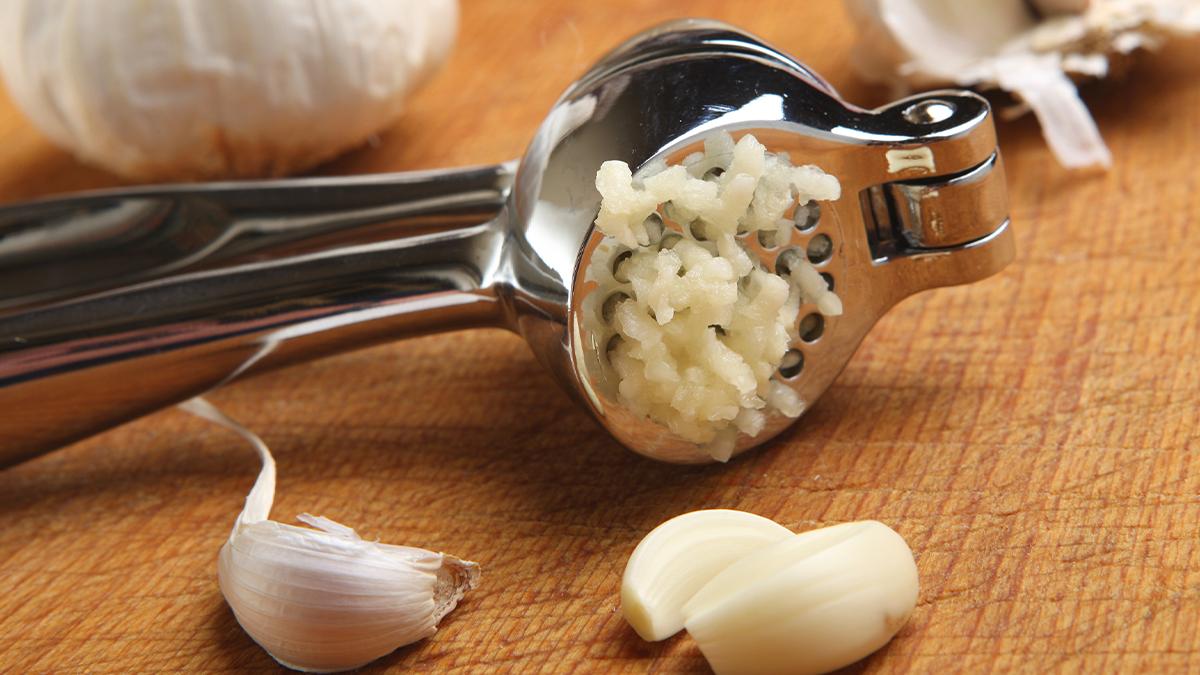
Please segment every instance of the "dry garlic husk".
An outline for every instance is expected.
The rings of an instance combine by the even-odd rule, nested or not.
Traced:
[[[608,355],[619,380],[618,391],[624,405],[704,448],[719,462],[730,459],[739,432],[753,437],[762,430],[771,411],[797,418],[806,406],[791,388],[773,378],[794,336],[801,302],[813,303],[823,315],[841,315],[843,303],[806,259],[798,259],[788,278],[769,273],[737,238],[754,232],[786,242],[796,224],[785,216],[793,205],[840,198],[839,180],[814,166],[792,166],[787,155],[771,153],[750,133],[735,142],[729,134],[718,133],[705,140],[704,151],[685,158],[681,166],[648,165],[635,176],[624,162],[606,161],[597,172],[596,185],[602,199],[595,223],[598,230],[630,250],[613,277],[621,286],[604,289],[619,301],[605,310],[619,340]],[[681,233],[664,232],[660,209],[683,228]]]
[[[724,511],[698,511],[672,520],[646,538],[656,540],[637,560],[641,585],[663,583],[669,588],[687,587],[692,596],[679,604],[679,593],[672,593],[672,605],[651,608],[650,620],[673,621],[681,614],[684,626],[716,673],[723,675],[800,675],[829,672],[858,661],[886,644],[909,619],[918,597],[918,576],[911,550],[897,533],[877,521],[854,522],[796,534],[771,532],[753,518],[735,520]],[[622,591],[623,598],[631,575],[627,572]],[[727,548],[720,547],[720,538],[727,537]],[[747,531],[733,533],[741,524]]]
[[[44,134],[85,161],[138,180],[193,179],[281,175],[303,170],[362,143],[397,118],[407,94],[447,57],[458,24],[456,0],[100,0],[7,0],[0,4],[0,71],[15,102]]]
[[[316,530],[268,520],[275,489],[275,463],[268,449],[258,437],[199,398],[183,405],[184,409],[236,431],[256,447],[263,466],[230,535],[219,554],[218,575],[221,591],[244,630],[282,666],[308,672],[334,672],[357,668],[400,647],[433,635],[439,622],[478,581],[478,564],[431,551],[362,540],[352,529],[323,517],[302,514],[298,519]]]
[[[766,518],[742,511],[717,509],[686,513],[662,523],[642,539],[629,559],[623,576],[621,590],[621,611],[627,622],[647,641],[659,641],[672,636],[684,627],[683,606],[708,580],[737,560],[768,545],[793,536],[790,530]]]
[[[999,88],[1015,94],[1022,103],[1018,111],[1032,109],[1054,154],[1065,167],[1111,164],[1111,157],[1071,78],[1094,78],[1107,76],[1112,58],[1143,48],[1154,48],[1168,36],[1200,33],[1200,4],[1192,0],[846,0],[861,32],[854,56],[857,67],[866,78],[892,84],[899,94],[951,84],[984,88]]]

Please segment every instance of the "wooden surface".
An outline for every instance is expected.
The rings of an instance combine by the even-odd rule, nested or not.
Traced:
[[[1006,273],[977,285],[928,293],[903,303],[882,321],[823,400],[783,440],[728,466],[689,468],[653,464],[619,448],[559,391],[516,336],[487,330],[409,341],[307,365],[236,384],[211,399],[260,433],[275,451],[281,469],[275,518],[310,510],[358,527],[366,537],[445,550],[483,563],[483,582],[431,639],[385,658],[367,670],[703,672],[704,663],[686,637],[651,646],[638,640],[617,613],[617,590],[625,559],[642,534],[673,514],[705,507],[745,508],[799,529],[863,518],[881,519],[903,533],[917,556],[922,586],[918,610],[894,642],[861,665],[869,671],[1200,671],[1200,245],[1200,47],[1192,41],[1144,59],[1124,82],[1089,87],[1085,95],[1117,159],[1108,174],[1071,174],[1056,167],[1030,119],[1000,126],[1020,255]],[[0,474],[0,671],[188,671],[269,668],[273,662],[238,628],[217,589],[215,556],[258,469],[252,450],[232,435],[177,411],[166,411]],[[858,103],[882,104],[882,93],[856,83],[846,62],[851,29],[836,3],[768,2],[701,2],[540,2],[465,0],[462,40],[449,68],[413,100],[410,114],[371,148],[322,169],[329,174],[491,162],[518,155],[549,104],[572,78],[618,39],[659,20],[688,13],[734,20],[808,61]],[[0,202],[116,182],[52,147],[0,100]]]

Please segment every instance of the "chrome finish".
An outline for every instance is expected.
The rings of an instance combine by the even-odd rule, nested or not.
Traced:
[[[893,202],[896,222],[892,223],[910,247],[922,249],[939,248],[964,244],[993,232],[1008,218],[1006,188],[1001,161],[997,152],[978,166],[958,174],[891,183],[886,186]]]
[[[604,160],[621,159],[636,167],[659,158],[677,162],[713,132],[753,133],[771,149],[836,174],[844,186],[842,199],[823,206],[815,229],[795,232],[789,246],[765,249],[756,240],[745,242],[769,270],[788,247],[803,249],[816,236],[830,236],[835,250],[821,269],[833,279],[847,309],[844,316],[826,319],[820,339],[796,345],[806,366],[789,384],[811,403],[826,389],[880,315],[898,300],[922,289],[980,279],[1001,269],[1013,255],[1002,189],[964,190],[929,203],[939,217],[937,248],[913,247],[903,235],[914,221],[894,218],[895,195],[884,186],[927,180],[951,182],[985,164],[997,152],[990,111],[983,99],[965,92],[937,92],[938,115],[903,115],[929,96],[912,98],[872,112],[849,105],[808,68],[747,34],[715,22],[688,20],[647,31],[618,47],[568,89],[543,122],[513,176],[507,166],[458,172],[351,179],[333,185],[301,181],[174,187],[55,200],[0,210],[0,325],[0,464],[17,461],[262,369],[413,334],[480,326],[504,326],[520,333],[559,381],[621,442],[642,454],[670,461],[707,461],[707,454],[621,407],[603,350],[610,332],[596,311],[609,290],[603,271],[617,251],[591,228],[600,201],[594,173]],[[931,169],[893,170],[886,153],[897,149],[927,154]],[[738,452],[765,442],[795,421],[773,415],[761,435],[739,439]],[[205,201],[213,192],[236,195],[237,208]],[[362,188],[361,201],[348,203],[337,195]],[[999,166],[988,172],[990,184],[1003,182]]]
[[[318,178],[148,187],[131,190],[106,190],[38,201],[0,209],[0,317],[13,308],[71,298],[144,280],[244,261],[275,258],[344,245],[380,241],[459,224],[476,224],[492,218],[507,198],[516,163],[474,168],[339,178]]]

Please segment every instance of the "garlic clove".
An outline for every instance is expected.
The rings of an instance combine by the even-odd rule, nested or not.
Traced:
[[[768,519],[741,511],[715,509],[690,512],[668,520],[651,531],[636,547],[627,564],[621,585],[621,610],[625,619],[644,640],[653,641],[666,639],[683,628],[684,620],[681,608],[709,579],[740,558],[771,544],[793,536],[790,530]]]
[[[910,548],[896,532],[876,521],[862,521],[806,532],[758,549],[720,571],[684,605],[685,627],[717,674],[799,674],[828,672],[857,661],[883,646],[909,620],[918,596],[917,571]]]
[[[417,548],[386,545],[362,540],[353,530],[328,520],[302,516],[302,520],[322,530],[302,528],[266,520],[239,526],[220,551],[218,567],[219,586],[242,628],[277,661],[290,668],[312,672],[332,672],[359,667],[404,645],[433,635],[438,622],[478,580],[478,565],[445,555]]]
[[[353,529],[323,517],[303,514],[297,518],[314,529],[279,523],[268,519],[275,491],[276,465],[268,448],[258,436],[202,399],[197,397],[179,406],[186,411],[235,431],[258,451],[263,466],[230,535],[218,555],[218,578],[221,591],[242,628],[284,667],[309,672],[335,672],[357,668],[396,649],[434,634],[440,621],[479,580],[478,564],[419,548],[396,546],[363,540]]]
[[[1055,156],[1065,167],[1108,166],[1112,160],[1095,124],[1076,91],[1072,77],[1102,77],[1107,75],[1110,57],[1145,47],[1154,48],[1167,36],[1200,33],[1200,5],[1193,0],[997,0],[986,2],[961,2],[957,0],[845,0],[861,33],[852,57],[857,68],[865,78],[891,84],[896,94],[953,84],[1011,91],[1021,101],[1020,112],[1033,111]]]

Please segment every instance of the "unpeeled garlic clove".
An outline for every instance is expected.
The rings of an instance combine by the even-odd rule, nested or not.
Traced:
[[[401,647],[433,635],[440,620],[478,580],[478,565],[428,550],[363,541],[353,530],[328,520],[304,514],[300,520],[320,530],[297,527],[268,520],[240,524],[220,551],[218,567],[219,586],[242,628],[279,663],[292,669],[314,672],[334,672],[360,667]]]
[[[802,675],[828,672],[858,661],[886,644],[907,621],[918,598],[917,569],[910,549],[899,535],[880,522],[862,521],[801,533],[755,551],[728,566],[702,587],[683,607],[686,628],[717,675]]]
[[[223,594],[243,629],[282,666],[309,672],[333,672],[357,668],[396,649],[434,634],[438,623],[478,581],[479,565],[440,553],[362,540],[352,529],[323,517],[302,514],[298,519],[316,529],[283,524],[267,519],[274,497],[276,466],[267,446],[256,435],[200,398],[181,405],[185,410],[233,430],[252,444],[261,456],[262,468],[218,560],[218,579]]]
[[[1087,108],[1079,98],[1072,78],[1106,77],[1112,57],[1159,45],[1166,36],[1200,34],[1200,4],[1192,0],[989,0],[985,2],[962,2],[958,0],[845,0],[861,34],[852,58],[861,74],[868,79],[891,84],[897,94],[951,84],[984,88],[999,88],[1015,94],[1023,104],[1016,111],[1032,110],[1041,124],[1045,138],[1061,164],[1071,167],[1111,164],[1111,157]]]
[[[621,611],[627,621],[644,640],[653,641],[666,639],[684,628],[684,619],[681,608],[709,579],[740,558],[771,544],[793,536],[790,530],[768,519],[741,511],[715,509],[690,512],[664,522],[649,533],[636,547],[626,566],[621,585]]]

